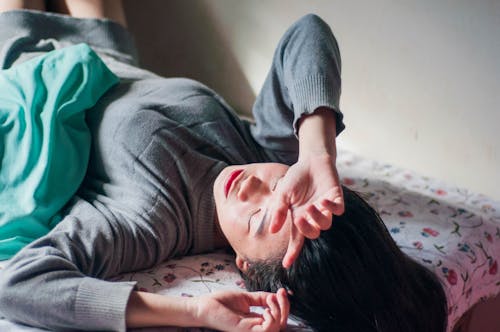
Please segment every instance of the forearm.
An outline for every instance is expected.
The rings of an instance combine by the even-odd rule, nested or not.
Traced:
[[[339,106],[339,101],[341,90],[341,63],[340,54],[337,43],[328,25],[317,16],[310,15],[305,17],[296,29],[290,29],[293,31],[287,41],[283,59],[283,71],[284,83],[287,89],[294,114],[294,126],[295,134],[298,134],[299,120],[312,113],[319,108],[327,107],[336,112],[337,121],[336,135],[343,130],[342,116]]]
[[[30,244],[13,258],[0,273],[0,311],[4,317],[24,324],[53,330],[70,329],[82,329],[102,331],[125,331],[127,304],[136,282],[114,282],[102,280],[131,270],[140,270],[165,258],[146,254],[151,251],[150,244],[154,244],[155,251],[161,252],[165,251],[166,241],[160,236],[169,232],[158,229],[155,234],[143,230],[140,223],[134,224],[126,219],[111,219],[90,204],[76,197],[68,206],[67,215],[52,232]]]
[[[334,111],[328,108],[320,107],[315,110],[312,114],[302,116],[298,124],[299,148],[299,159],[307,156],[311,154],[325,153],[329,155],[334,159],[336,158],[336,117]]]
[[[133,291],[130,296],[126,311],[126,322],[127,328],[147,327],[158,326],[198,327],[202,326],[197,317],[195,303],[190,298],[178,297],[174,297],[137,291]]]
[[[295,162],[298,154],[299,145],[297,140],[300,121],[313,113],[316,109],[324,107],[330,109],[335,117],[336,129],[332,132],[338,135],[344,129],[343,118],[339,105],[341,85],[340,69],[341,65],[340,54],[336,41],[328,25],[316,16],[307,15],[294,24],[285,34],[278,45],[273,60],[272,68],[256,101],[253,111],[257,126],[252,127],[252,133],[257,142],[264,148],[273,152],[278,152],[278,157],[273,159],[290,164]]]

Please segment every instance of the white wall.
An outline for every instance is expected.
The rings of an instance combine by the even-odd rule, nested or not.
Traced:
[[[219,33],[223,35],[253,90],[257,93],[267,72],[275,45],[283,32],[294,20],[306,13],[313,12],[318,14],[330,24],[340,44],[343,63],[343,89],[341,106],[346,118],[347,130],[342,134],[339,144],[370,157],[412,169],[429,176],[440,178],[452,184],[486,194],[500,201],[500,0],[439,0],[407,1],[389,0],[373,1],[365,0],[293,1],[273,0],[261,1],[205,0],[204,3]]]
[[[302,15],[311,12],[319,14],[332,28],[339,42],[343,60],[343,89],[341,104],[347,126],[338,144],[377,160],[399,165],[500,200],[500,0],[257,0],[207,0],[173,1],[153,0],[145,1],[125,0],[131,30],[136,37],[143,65],[165,76],[187,76],[202,81],[220,93],[238,110],[248,111],[266,75],[275,46],[285,29]]]

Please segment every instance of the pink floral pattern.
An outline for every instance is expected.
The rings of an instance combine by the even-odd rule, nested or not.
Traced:
[[[343,183],[355,190],[364,193],[367,200],[378,210],[388,229],[400,248],[416,260],[424,264],[436,273],[445,286],[449,305],[449,330],[465,311],[479,301],[500,294],[500,274],[498,270],[498,260],[500,260],[500,204],[482,195],[476,194],[464,189],[450,186],[440,181],[421,176],[415,173],[392,166],[371,161],[342,150],[338,153],[338,171],[344,178]]]
[[[180,296],[195,296],[218,290],[241,288],[240,279],[234,277],[239,275],[233,262],[234,258],[223,252],[218,252],[204,255],[190,256],[179,259],[174,259],[149,270],[124,274],[112,279],[114,281],[137,281],[140,289],[150,292]]]

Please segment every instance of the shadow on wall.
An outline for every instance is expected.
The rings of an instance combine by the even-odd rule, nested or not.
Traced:
[[[146,1],[125,0],[124,4],[130,32],[134,37],[138,49],[140,65],[144,68],[166,77],[187,77],[200,81],[216,91],[225,98],[234,109],[240,113],[249,113],[255,97],[248,81],[224,38],[224,33],[217,30],[210,12],[202,2],[196,1]]]

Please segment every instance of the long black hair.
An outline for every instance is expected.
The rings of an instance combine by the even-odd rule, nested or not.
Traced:
[[[447,304],[443,286],[434,274],[402,252],[391,237],[379,215],[356,193],[344,187],[345,213],[341,216],[335,216],[331,229],[322,232],[319,238],[312,240],[306,239],[301,253],[289,270],[282,269],[281,256],[265,261],[249,262],[249,268],[242,276],[249,291],[260,290],[276,292],[282,286],[290,291],[291,314],[308,325],[316,331],[363,332],[445,332],[447,324]]]

